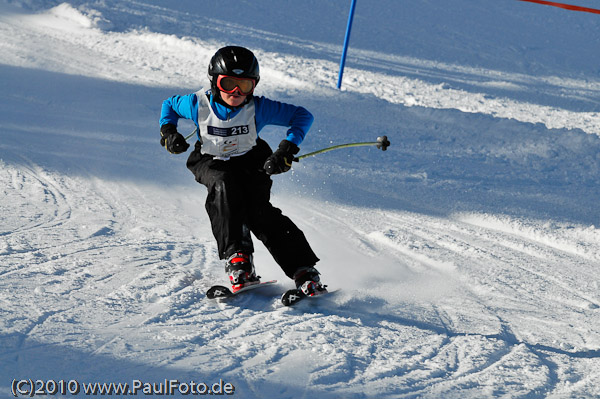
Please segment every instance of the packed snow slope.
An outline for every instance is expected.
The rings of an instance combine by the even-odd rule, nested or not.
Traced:
[[[157,394],[167,378],[183,383],[171,396],[180,398],[193,382],[231,384],[239,398],[600,398],[600,208],[600,19],[595,15],[510,0],[487,1],[453,0],[358,2],[342,90],[334,88],[350,2],[314,0],[269,0],[236,2],[129,0],[0,0],[0,397],[12,397],[12,380],[29,380],[50,394],[54,386],[39,381],[77,381],[82,391],[61,396],[86,396],[83,383],[152,383]],[[317,118],[300,151],[305,153],[334,144],[371,140],[385,133],[393,143],[386,153],[370,147],[339,150],[303,160],[289,173],[275,177],[273,201],[302,228],[319,256],[323,281],[336,293],[289,309],[281,306],[278,296],[292,285],[258,242],[255,262],[262,277],[279,279],[278,285],[223,303],[206,300],[207,287],[226,281],[204,210],[205,191],[185,168],[186,155],[172,156],[159,146],[158,119],[162,100],[174,94],[187,94],[207,85],[206,67],[212,53],[228,43],[250,47],[260,59],[262,78],[256,93],[307,107]],[[284,136],[284,129],[268,128],[262,134],[275,147]],[[577,5],[595,7],[594,0],[576,0]],[[180,131],[186,135],[193,126],[181,122]]]

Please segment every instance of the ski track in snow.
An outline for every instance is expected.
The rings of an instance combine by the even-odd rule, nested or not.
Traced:
[[[22,341],[7,354],[40,350],[23,346],[27,340],[55,341],[63,345],[71,341],[63,336],[72,334],[73,344],[96,348],[89,355],[129,353],[139,362],[161,359],[160,365],[185,370],[189,365],[202,364],[215,355],[222,360],[211,372],[242,382],[258,396],[267,394],[265,385],[282,397],[301,388],[352,396],[357,385],[374,394],[438,395],[467,394],[471,386],[477,392],[513,382],[523,394],[549,390],[557,381],[561,365],[548,360],[551,354],[568,359],[596,359],[598,339],[592,328],[575,334],[557,329],[566,316],[572,325],[583,326],[590,322],[583,311],[598,308],[594,287],[585,292],[586,274],[574,273],[576,282],[532,268],[516,267],[545,260],[540,269],[561,270],[552,263],[586,264],[570,251],[557,251],[554,246],[485,226],[492,223],[469,216],[447,221],[410,214],[359,210],[307,205],[297,214],[307,215],[306,231],[323,238],[340,230],[350,233],[339,241],[353,249],[340,262],[353,258],[380,263],[377,268],[405,268],[397,282],[381,269],[382,280],[370,289],[360,288],[360,282],[349,281],[330,297],[299,305],[299,309],[283,309],[278,300],[279,289],[270,289],[222,304],[203,300],[203,292],[219,274],[220,267],[206,258],[214,258],[213,244],[198,245],[195,239],[179,240],[175,248],[173,232],[149,231],[139,226],[137,216],[128,206],[126,190],[102,184],[82,190],[81,183],[64,178],[59,181],[40,170],[27,176],[32,190],[45,186],[47,197],[62,199],[43,209],[48,213],[38,225],[18,228],[3,237],[10,247],[3,253],[16,262],[27,261],[28,268],[8,266],[5,273],[18,274],[26,289],[36,285],[29,303],[19,302],[36,315],[24,330],[12,333]],[[61,234],[51,247],[42,248],[30,241],[30,248],[16,247],[22,235],[47,242],[50,228]],[[81,222],[90,223],[89,215],[78,215],[72,211],[85,203],[99,220],[112,220],[111,226],[82,226]],[[345,267],[327,258],[323,278],[333,280],[328,271]],[[287,385],[288,373],[295,369],[301,373],[296,386]],[[140,353],[135,348],[148,339],[155,343]],[[4,181],[14,180],[14,172],[7,168]],[[6,324],[21,325],[5,316]],[[515,286],[514,281],[525,281],[529,284]],[[92,205],[86,198],[99,198]],[[23,317],[22,312],[14,311],[15,317]]]
[[[86,108],[67,116],[54,127],[34,119],[6,119],[7,139],[0,146],[1,225],[0,230],[0,392],[6,396],[11,378],[43,378],[125,382],[140,379],[153,383],[168,378],[214,382],[221,378],[236,385],[236,396],[247,398],[360,398],[599,397],[600,301],[597,270],[600,265],[600,234],[595,226],[565,222],[558,211],[556,221],[480,212],[457,212],[441,215],[413,212],[413,208],[362,206],[320,199],[319,178],[299,166],[294,179],[308,179],[301,201],[284,188],[273,200],[302,227],[321,259],[319,267],[333,294],[284,309],[278,296],[291,285],[258,242],[256,257],[260,275],[281,280],[278,285],[222,302],[205,300],[205,289],[225,278],[203,209],[204,193],[188,175],[189,187],[171,179],[184,157],[156,161],[155,175],[136,182],[134,173],[120,177],[119,161],[129,169],[146,168],[163,154],[145,134],[156,126],[153,104],[145,103],[131,121],[132,138],[113,133],[104,136],[109,154],[90,149],[90,163],[81,164],[58,150],[79,134],[64,127],[97,125],[103,133],[114,127]],[[6,55],[2,66],[30,68],[148,87],[187,87],[203,81],[196,71],[222,43],[153,32],[149,29],[115,30],[108,16],[147,15],[154,7],[141,1],[119,6],[73,7],[66,2],[42,14],[0,16],[0,47]],[[594,136],[600,131],[599,114],[559,108],[561,96],[597,104],[599,82],[520,75],[362,51],[354,54],[355,68],[348,68],[342,103],[360,106],[364,95],[407,107],[445,109],[545,125],[549,129],[578,129]],[[324,60],[257,50],[266,77],[261,83],[264,94],[293,98],[308,90],[319,102],[335,96],[336,63],[326,60],[339,49],[326,44],[298,42],[297,49],[324,55]],[[405,175],[391,167],[376,178],[403,186],[435,184],[434,178],[418,171]],[[535,104],[511,98],[488,96],[485,87],[508,87],[508,93],[541,89],[551,105]],[[49,109],[48,115],[63,108],[54,99],[30,97],[24,82],[23,92],[9,92],[9,102]],[[97,91],[101,107],[123,94],[115,87],[85,82]],[[163,21],[180,20],[183,30],[190,29],[195,17],[176,12],[163,14]],[[120,160],[121,148],[133,142],[143,148],[129,161]],[[581,187],[593,187],[598,181],[595,169],[588,170]],[[378,156],[352,159],[367,172]],[[376,196],[386,190],[373,183],[361,188]],[[108,159],[105,175],[97,171],[94,160]],[[362,195],[371,200],[358,186],[339,195]],[[286,42],[289,37],[271,32],[267,40]],[[29,144],[23,132],[34,135],[36,143]],[[84,146],[98,144],[83,134]],[[255,40],[266,32],[248,31]],[[44,94],[54,94],[53,88],[39,87]],[[129,111],[128,98],[117,103]],[[446,151],[442,141],[432,151]],[[31,151],[16,152],[26,142]],[[84,148],[73,142],[74,153]]]

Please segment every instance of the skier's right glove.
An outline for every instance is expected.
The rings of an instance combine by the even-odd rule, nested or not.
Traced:
[[[183,135],[178,132],[176,126],[172,124],[166,124],[161,126],[161,137],[160,142],[161,146],[165,147],[167,151],[173,154],[180,154],[186,152],[190,145],[186,141]]]
[[[299,151],[298,146],[291,142],[284,139],[279,145],[278,149],[265,161],[264,168],[265,172],[269,175],[280,174],[289,171],[291,168],[294,157]]]

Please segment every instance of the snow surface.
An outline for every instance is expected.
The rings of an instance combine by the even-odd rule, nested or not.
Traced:
[[[0,396],[9,398],[12,379],[158,383],[168,379],[213,383],[221,379],[234,385],[236,398],[600,398],[600,217],[600,33],[598,16],[512,0],[483,1],[454,0],[358,2],[342,91],[335,88],[349,2],[314,0],[269,0],[237,2],[226,9],[223,2],[135,0],[0,0],[0,193]],[[223,303],[206,300],[205,291],[213,283],[226,281],[204,210],[205,191],[185,168],[185,156],[171,156],[158,145],[158,120],[161,101],[174,94],[188,94],[207,84],[206,66],[213,51],[226,44],[242,44],[255,50],[262,67],[258,94],[308,107],[317,119],[302,147],[302,154],[333,144],[372,140],[385,133],[393,144],[386,153],[370,147],[339,150],[300,161],[289,174],[275,177],[273,201],[303,229],[320,258],[321,277],[336,293],[292,308],[281,307],[278,297],[292,285],[258,242],[256,259],[259,275],[280,280],[279,285]],[[284,137],[282,129],[268,128],[262,135],[274,146]],[[578,0],[577,5],[594,7],[598,1]],[[187,134],[193,127],[182,122],[180,130]]]

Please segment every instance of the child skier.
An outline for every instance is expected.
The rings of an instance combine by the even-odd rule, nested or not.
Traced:
[[[178,118],[191,119],[198,129],[198,139],[186,165],[197,181],[207,187],[208,193],[205,205],[217,243],[220,259],[226,259],[225,270],[235,292],[246,286],[259,283],[253,263],[253,245],[250,232],[260,239],[287,276],[295,280],[296,286],[309,296],[326,292],[325,286],[320,283],[319,273],[314,267],[318,260],[301,230],[287,217],[270,203],[271,175],[290,171],[292,161],[313,121],[313,115],[304,108],[252,95],[260,79],[258,62],[251,50],[235,46],[228,46],[218,50],[212,58],[207,69],[211,87],[186,96],[173,96],[163,102],[160,121],[161,143],[170,153],[178,154],[187,151],[189,145],[177,129]],[[265,125],[288,126],[287,135],[275,152],[257,135]]]

